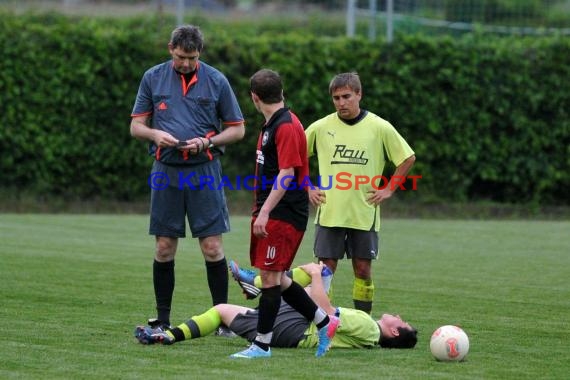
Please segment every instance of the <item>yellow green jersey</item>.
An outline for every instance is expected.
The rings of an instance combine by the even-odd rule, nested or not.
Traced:
[[[374,189],[372,182],[378,189],[383,171],[387,161],[392,162],[396,167],[415,153],[410,146],[389,122],[368,111],[361,120],[352,125],[343,122],[335,112],[313,123],[305,130],[309,157],[317,155],[319,168],[318,185],[325,192],[326,202],[317,209],[315,223],[327,227],[342,227],[368,231],[373,229],[379,232],[380,224],[380,206],[367,204],[368,192]]]
[[[340,320],[340,324],[332,341],[331,348],[370,348],[378,345],[380,338],[380,329],[377,322],[367,313],[363,311],[349,308],[344,308],[338,307],[337,313]],[[315,324],[311,323],[305,333],[305,339],[300,341],[298,347],[305,348],[317,347],[318,343],[318,331]]]

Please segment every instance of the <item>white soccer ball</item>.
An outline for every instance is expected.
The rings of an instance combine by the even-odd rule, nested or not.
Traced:
[[[430,341],[430,349],[433,356],[439,361],[460,361],[464,359],[469,350],[469,339],[466,333],[459,327],[451,325],[446,325],[440,327],[433,332]]]

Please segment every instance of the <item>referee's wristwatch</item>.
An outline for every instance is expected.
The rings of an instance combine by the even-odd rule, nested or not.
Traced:
[[[211,138],[208,138],[208,149],[210,149],[214,147],[215,147],[215,146]]]

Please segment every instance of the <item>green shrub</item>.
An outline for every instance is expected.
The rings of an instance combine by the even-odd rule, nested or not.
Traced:
[[[244,141],[229,147],[223,160],[225,175],[249,174],[253,171],[256,137],[263,120],[251,104],[248,88],[249,77],[261,67],[271,67],[284,76],[286,101],[306,126],[334,110],[328,91],[328,83],[336,73],[356,70],[361,76],[364,88],[363,107],[392,122],[417,152],[417,162],[412,174],[420,174],[419,191],[410,196],[420,199],[463,200],[486,199],[510,203],[569,204],[565,191],[570,184],[570,119],[568,113],[570,90],[566,78],[570,77],[570,40],[562,37],[507,37],[495,38],[473,34],[456,40],[448,37],[402,36],[393,45],[381,41],[371,42],[362,38],[324,37],[308,33],[258,34],[208,21],[201,25],[207,42],[201,58],[227,74],[246,117],[247,131]],[[148,194],[147,179],[151,160],[146,154],[146,144],[135,140],[129,134],[130,115],[141,76],[146,69],[169,58],[166,46],[172,24],[151,18],[112,20],[77,18],[73,20],[55,15],[23,15],[0,14],[0,44],[4,47],[0,75],[0,168],[4,179],[1,188],[25,189],[29,193],[132,201]]]

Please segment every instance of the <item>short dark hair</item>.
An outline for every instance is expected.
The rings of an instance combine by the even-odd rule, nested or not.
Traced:
[[[283,101],[283,84],[280,75],[275,71],[268,69],[261,69],[254,74],[250,79],[250,91],[258,96],[261,101],[266,104],[274,104]]]
[[[397,328],[399,335],[394,337],[386,338],[381,338],[379,343],[381,348],[402,348],[400,349],[414,348],[417,342],[417,330],[413,327],[409,329],[407,328],[399,327]]]
[[[171,44],[173,49],[179,47],[186,52],[191,52],[196,51],[201,52],[203,47],[203,36],[198,26],[190,25],[183,25],[175,28],[171,34],[170,44]]]
[[[348,72],[346,73],[342,73],[335,76],[331,81],[329,85],[329,94],[332,94],[336,90],[340,88],[348,87],[356,93],[360,93],[362,88],[359,76],[356,72]]]

